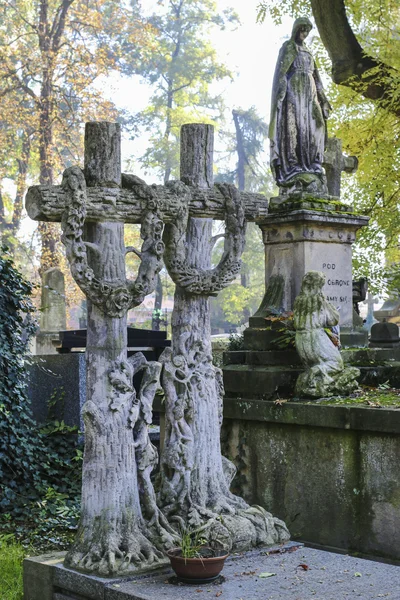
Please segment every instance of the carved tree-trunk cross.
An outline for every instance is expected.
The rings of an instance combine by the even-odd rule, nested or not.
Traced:
[[[88,298],[87,369],[87,398],[84,406],[85,434],[81,522],[76,540],[65,561],[70,566],[102,574],[121,573],[146,569],[159,564],[166,548],[174,543],[175,533],[170,523],[203,526],[206,535],[237,549],[281,541],[289,537],[284,524],[262,509],[252,508],[228,491],[234,468],[221,454],[219,437],[222,415],[222,374],[212,366],[208,297],[226,286],[239,272],[246,220],[261,220],[267,214],[267,202],[262,195],[240,193],[232,186],[212,187],[212,127],[202,125],[187,125],[182,130],[181,181],[168,183],[164,186],[149,186],[135,176],[120,174],[120,126],[109,123],[88,123],[85,134],[85,169],[73,167],[65,171],[62,186],[36,186],[28,191],[26,206],[30,218],[62,222],[63,239],[73,276]],[[164,252],[166,265],[176,284],[172,347],[161,358],[166,399],[166,442],[162,459],[162,480],[158,502],[149,477],[158,457],[149,440],[147,425],[151,420],[151,403],[157,387],[161,363],[148,363],[140,353],[127,360],[126,311],[141,302],[154,288]],[[143,240],[140,265],[136,281],[126,281],[123,223],[139,223]],[[225,249],[219,265],[212,270],[208,251],[212,217],[226,220]],[[133,374],[140,370],[145,371],[138,398],[133,386]],[[224,514],[224,525],[216,518]]]

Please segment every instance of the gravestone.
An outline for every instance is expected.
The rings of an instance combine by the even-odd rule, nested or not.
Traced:
[[[339,202],[341,172],[355,173],[358,163],[356,157],[345,157],[342,153],[341,139],[329,138],[323,164],[327,170],[327,183],[330,196],[295,193],[285,197],[270,198],[270,214],[259,224],[262,231],[265,248],[266,296],[270,293],[271,284],[277,276],[282,277],[280,309],[290,313],[293,309],[294,301],[299,293],[303,276],[309,271],[321,271],[327,276],[323,290],[327,299],[339,310],[342,343],[346,346],[365,346],[368,340],[364,332],[356,329],[353,319],[352,245],[355,241],[357,230],[368,223],[370,218],[353,214],[352,207]],[[264,322],[271,309],[268,303],[268,298],[264,298],[257,312],[249,321],[249,327],[244,333],[246,348],[253,350],[264,350],[270,348],[277,336],[270,333],[271,323]]]
[[[136,176],[120,174],[120,127],[109,123],[88,123],[85,132],[85,171],[73,166],[64,172],[62,186],[36,186],[27,193],[27,210],[32,219],[62,221],[63,240],[73,276],[88,298],[87,363],[87,394],[83,411],[86,441],[83,469],[82,516],[78,535],[66,561],[69,566],[103,575],[134,572],[155,567],[164,561],[163,551],[174,543],[176,534],[160,509],[167,507],[161,499],[158,506],[150,475],[157,459],[149,440],[147,428],[153,396],[158,386],[161,365],[167,406],[176,411],[168,420],[174,430],[182,432],[181,443],[188,443],[190,427],[192,447],[185,452],[170,439],[175,456],[176,478],[163,477],[163,498],[182,506],[183,523],[205,521],[209,533],[222,533],[229,547],[240,549],[289,539],[285,524],[259,507],[252,508],[228,491],[234,470],[221,455],[219,438],[222,410],[222,384],[220,373],[211,363],[208,297],[224,287],[239,273],[245,221],[260,218],[268,212],[264,196],[240,192],[230,185],[212,186],[212,130],[209,126],[192,125],[182,133],[182,182],[170,182],[165,186],[148,186]],[[177,286],[173,320],[173,348],[165,351],[159,362],[147,363],[144,357],[127,358],[126,311],[141,301],[153,289],[165,248],[166,265]],[[142,245],[139,272],[135,282],[126,281],[123,224],[141,222]],[[226,219],[225,253],[215,270],[208,266],[209,256],[204,250],[212,218]],[[140,392],[136,395],[132,381],[133,375],[143,368],[144,374]],[[209,467],[200,470],[198,461],[208,458]]]
[[[60,330],[66,329],[66,310],[65,287],[64,275],[59,268],[55,267],[44,272],[42,278],[41,301],[40,330],[36,337],[36,354],[40,355],[53,354],[57,353],[56,347],[59,341],[58,334]]]
[[[271,169],[280,194],[270,199],[268,216],[259,221],[265,247],[265,273],[266,293],[259,309],[249,320],[249,327],[244,333],[244,352],[228,353],[224,375],[225,389],[228,396],[234,398],[252,397],[260,399],[269,399],[293,393],[295,383],[302,369],[290,335],[290,321],[295,299],[299,295],[303,278],[310,271],[322,272],[326,277],[322,292],[326,298],[339,312],[341,331],[353,332],[352,245],[355,241],[357,230],[368,223],[369,217],[354,214],[352,207],[342,203],[337,195],[340,191],[340,178],[343,170],[356,169],[356,160],[351,159],[352,165],[348,165],[342,154],[340,140],[328,143],[328,152],[324,158],[326,123],[331,108],[325,94],[312,54],[304,42],[313,25],[309,19],[302,17],[295,21],[290,39],[283,44],[278,57],[273,86],[269,135],[271,146],[270,157]],[[323,165],[329,169],[329,189]],[[274,298],[272,306],[269,297]]]
[[[396,323],[384,322],[374,324],[371,328],[369,347],[374,348],[396,348],[400,346],[399,327]]]

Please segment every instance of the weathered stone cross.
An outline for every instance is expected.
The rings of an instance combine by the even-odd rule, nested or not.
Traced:
[[[352,174],[356,172],[358,168],[358,159],[354,156],[347,156],[342,153],[342,140],[335,138],[328,138],[325,152],[323,165],[326,171],[327,182],[329,194],[333,196],[340,197],[341,185],[341,174],[343,171],[349,174]]]
[[[247,520],[235,512],[248,510],[247,503],[230,493],[229,486],[233,473],[232,465],[221,456],[219,437],[222,414],[222,374],[212,366],[208,297],[226,286],[239,272],[246,220],[262,220],[268,211],[266,198],[261,195],[241,193],[231,186],[213,187],[212,182],[213,129],[206,125],[187,125],[182,130],[181,161],[181,181],[161,186],[149,186],[133,175],[120,175],[120,126],[109,123],[87,123],[85,133],[85,171],[75,167],[65,170],[62,186],[35,186],[28,191],[26,205],[29,216],[35,220],[62,221],[63,239],[73,276],[88,298],[87,365],[87,399],[83,409],[86,442],[84,455],[81,523],[75,543],[66,560],[69,566],[102,574],[118,573],[141,570],[162,560],[164,550],[174,542],[174,532],[164,514],[172,521],[178,513],[184,524],[200,524],[206,519],[210,536],[215,528],[229,540],[230,547],[252,545],[251,539],[271,544],[288,538],[286,526],[261,509]],[[126,315],[128,309],[138,305],[153,288],[163,258],[176,285],[175,307],[172,319],[173,343],[162,359],[164,367],[163,383],[166,397],[166,445],[162,458],[161,489],[158,503],[149,476],[158,459],[147,434],[153,396],[158,385],[161,364],[147,362],[140,353],[127,360]],[[123,223],[141,223],[141,262],[135,283],[126,280]],[[210,268],[210,219],[225,219],[226,231],[224,252],[218,267]],[[137,399],[133,385],[133,374],[140,370],[145,372]],[[223,528],[219,514],[228,514]]]

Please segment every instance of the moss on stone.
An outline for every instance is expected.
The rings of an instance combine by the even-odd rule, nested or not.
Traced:
[[[319,401],[318,404],[329,405],[364,406],[368,406],[376,408],[384,407],[396,408],[400,408],[400,390],[393,388],[385,389],[384,385],[380,388],[375,388],[363,387],[360,393],[347,397],[336,397]]]

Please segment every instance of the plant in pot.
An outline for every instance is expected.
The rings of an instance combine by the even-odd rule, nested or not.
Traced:
[[[172,568],[175,572],[179,580],[185,583],[191,583],[196,584],[214,581],[219,575],[223,568],[225,560],[228,556],[227,551],[212,548],[203,537],[200,530],[182,530],[180,537],[180,546],[172,549],[167,552]]]

